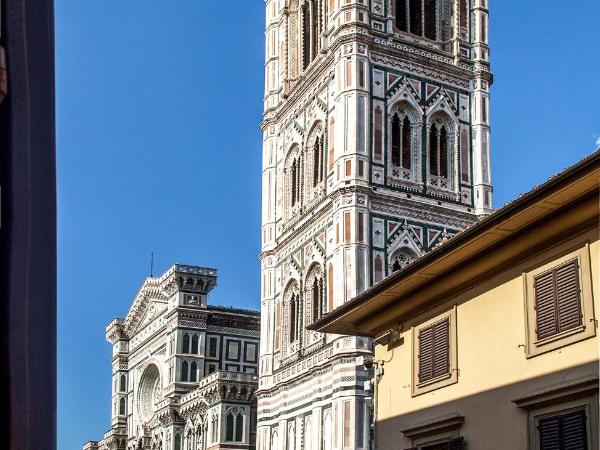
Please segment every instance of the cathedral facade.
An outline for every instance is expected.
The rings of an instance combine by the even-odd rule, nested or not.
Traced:
[[[255,395],[258,379],[260,316],[259,312],[208,305],[207,295],[216,285],[217,273],[215,269],[184,265],[174,265],[159,278],[146,278],[125,319],[114,319],[106,328],[106,338],[113,345],[112,362],[112,376],[111,427],[101,441],[91,441],[84,445],[84,450],[128,450],[147,449],[158,450],[255,449],[256,415]]]
[[[475,222],[493,210],[490,169],[489,88],[492,82],[489,64],[487,0],[266,0],[266,50],[263,131],[261,340],[257,440],[257,450],[326,450],[370,448],[370,373],[357,362],[360,356],[371,353],[372,343],[367,338],[326,335],[306,330],[306,326]]]

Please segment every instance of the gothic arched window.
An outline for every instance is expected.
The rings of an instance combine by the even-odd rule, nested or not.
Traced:
[[[437,31],[438,25],[438,9],[437,0],[395,0],[394,4],[396,19],[396,28],[401,31],[405,32],[409,32],[418,36],[425,37],[432,40],[436,40],[438,35]]]
[[[192,337],[191,344],[191,353],[194,354],[198,354],[198,342],[199,340],[198,335],[194,334]]]
[[[412,127],[411,122],[408,116],[401,117],[399,113],[393,114],[392,123],[392,159],[392,165],[396,167],[400,167],[407,170],[411,170],[412,166]]]
[[[197,364],[195,361],[191,363],[190,368],[190,381],[192,382],[196,382],[197,380]]]
[[[323,270],[320,265],[316,264],[310,269],[305,281],[306,290],[307,308],[310,312],[310,318],[308,319],[311,323],[319,319],[322,315],[325,307],[324,296],[324,287]]]
[[[123,373],[120,377],[120,384],[119,388],[120,392],[126,392],[127,388],[126,383],[126,377]]]
[[[322,136],[316,138],[313,147],[313,188],[323,181],[324,177],[324,148],[323,146],[324,140]]]
[[[290,343],[297,342],[299,335],[299,300],[299,296],[297,293],[293,293],[290,299],[290,309],[289,307],[290,315],[290,327],[289,331],[290,333],[289,337]]]
[[[395,252],[390,259],[392,273],[400,270],[407,266],[411,262],[415,259],[416,255],[409,249],[404,248]]]
[[[243,415],[236,409],[232,409],[227,412],[226,419],[226,441],[235,442],[243,442]]]
[[[189,349],[190,339],[188,334],[186,332],[184,335],[183,333],[182,352],[183,353],[189,353]]]
[[[453,133],[450,124],[442,118],[437,117],[433,122],[429,130],[429,147],[428,152],[429,166],[430,184],[438,188],[451,189],[450,177],[451,173],[451,167],[453,159],[451,153],[453,146]]]
[[[312,289],[312,296],[313,316],[312,318],[314,322],[321,317],[323,306],[323,282],[322,278],[314,278]]]
[[[187,360],[182,363],[181,370],[181,381],[186,382],[188,381],[188,374],[189,368]]]
[[[322,29],[322,13],[321,15],[322,4],[322,0],[306,0],[301,10],[302,18],[302,35],[303,69],[306,69],[317,56],[319,49],[319,40]]]
[[[119,415],[121,415],[121,416],[126,414],[126,401],[124,397],[121,397],[119,403]]]

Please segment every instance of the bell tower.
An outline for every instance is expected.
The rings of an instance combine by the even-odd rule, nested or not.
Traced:
[[[369,393],[363,383],[371,377],[355,360],[372,349],[370,339],[325,335],[306,330],[306,326],[443,242],[492,211],[492,191],[490,171],[489,90],[493,79],[489,67],[488,0],[266,0],[266,46],[263,142],[261,350],[258,401],[258,449],[361,449],[369,447]]]

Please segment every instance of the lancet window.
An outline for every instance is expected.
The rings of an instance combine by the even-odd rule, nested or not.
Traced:
[[[309,321],[313,322],[319,319],[323,315],[325,307],[325,299],[324,284],[323,269],[316,263],[309,273],[305,281],[307,303],[310,313]]]
[[[233,408],[227,411],[226,418],[226,440],[232,442],[243,442],[243,424],[244,418],[240,411],[236,408]]]
[[[302,38],[303,64],[305,70],[316,57],[318,53],[320,45],[320,36],[323,30],[324,15],[323,12],[323,0],[306,0],[301,10],[302,24],[302,30],[301,34]]]
[[[430,124],[428,132],[428,160],[429,184],[434,187],[449,190],[452,188],[451,181],[453,157],[454,139],[454,128],[449,120],[442,116],[437,116]]]

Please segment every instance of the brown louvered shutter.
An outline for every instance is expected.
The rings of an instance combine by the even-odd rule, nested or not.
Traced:
[[[587,450],[587,435],[585,411],[581,410],[558,416],[551,417],[540,420],[538,428],[540,445],[540,450]]]
[[[419,383],[423,383],[449,373],[449,317],[445,320],[424,328],[419,331],[419,375],[418,373]]]
[[[580,298],[580,291],[577,260],[575,259],[538,276],[534,280],[536,319],[536,334],[540,340],[582,325],[582,316]]]

